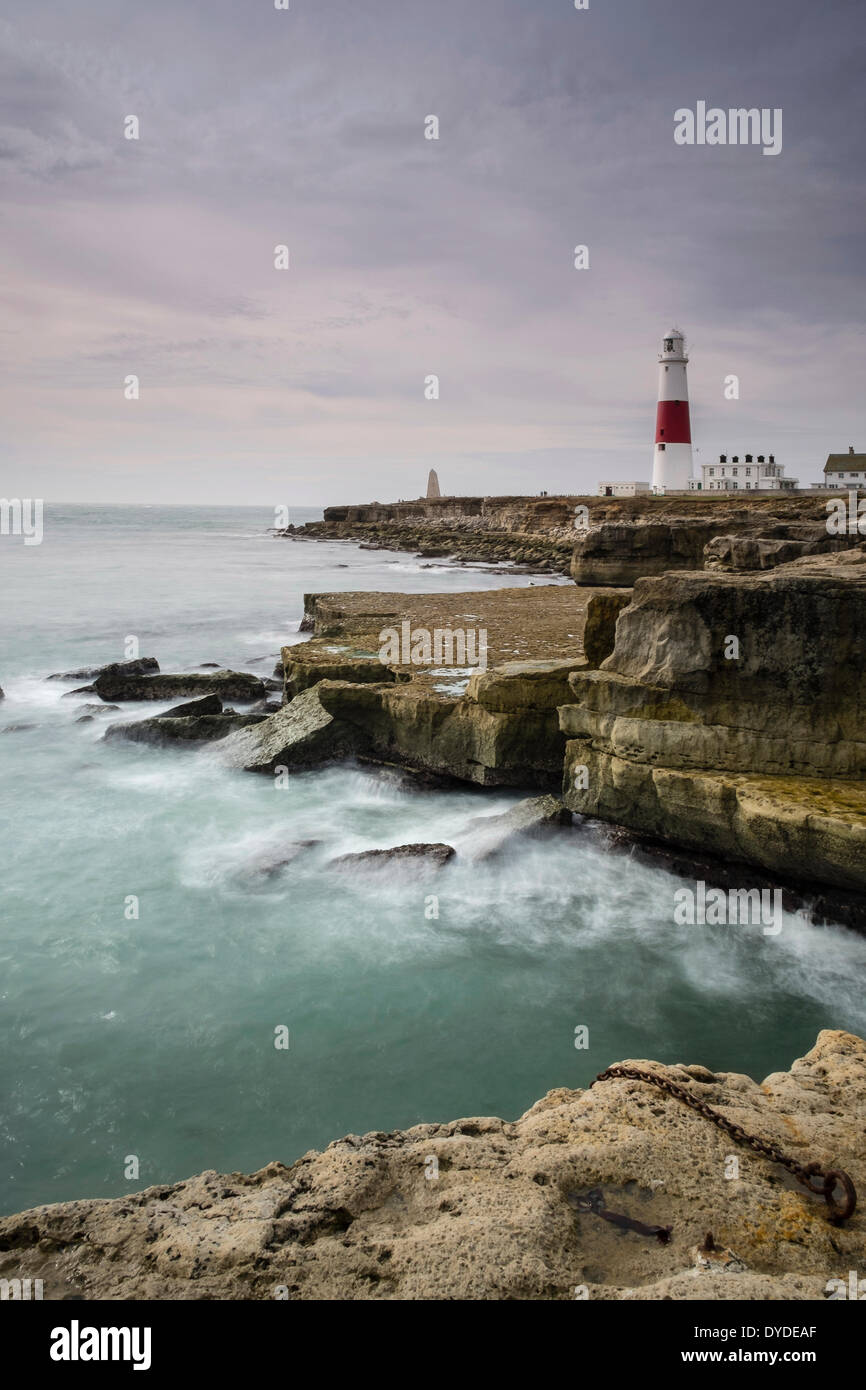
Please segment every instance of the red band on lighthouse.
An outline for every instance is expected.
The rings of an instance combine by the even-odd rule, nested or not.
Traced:
[[[688,401],[668,400],[658,402],[655,439],[655,443],[691,443],[689,407]]]

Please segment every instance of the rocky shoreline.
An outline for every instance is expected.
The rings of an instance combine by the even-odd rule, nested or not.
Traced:
[[[44,1206],[0,1220],[0,1278],[42,1279],[45,1299],[170,1300],[823,1300],[835,1297],[866,1259],[866,1218],[862,1207],[840,1225],[830,1221],[824,1203],[796,1183],[782,1167],[732,1139],[705,1116],[645,1081],[613,1076],[585,1090],[554,1089],[515,1122],[487,1117],[419,1124],[404,1131],[346,1136],[289,1164],[274,1161],[252,1175],[211,1173],[108,1200],[74,1201]],[[840,1031],[823,1031],[808,1054],[760,1083],[742,1074],[712,1072],[700,1064],[629,1063],[673,1083],[748,1132],[769,1141],[798,1163],[845,1170],[859,1191],[866,1189],[866,1041]],[[624,1228],[598,1216],[599,1207],[633,1223]]]
[[[821,497],[762,498],[738,502],[692,498],[589,499],[589,524],[575,536],[572,499],[440,499],[435,502],[329,509],[324,522],[303,528],[304,536],[374,526],[393,545],[402,545],[408,525],[446,549],[455,526],[518,557],[528,535],[568,553],[574,582],[457,594],[344,593],[306,595],[303,625],[310,639],[284,648],[273,679],[219,669],[179,675],[161,673],[154,658],[65,675],[91,678],[69,696],[93,695],[106,704],[195,697],[151,719],[110,725],[105,737],[148,743],[216,744],[215,756],[234,768],[270,774],[348,758],[403,770],[426,780],[559,793],[569,810],[682,856],[706,857],[740,876],[767,875],[819,904],[816,912],[866,929],[866,745],[860,712],[866,702],[866,545],[859,535],[831,534]],[[484,633],[484,663],[450,666],[380,650],[382,631]]]
[[[221,669],[165,674],[154,658],[64,673],[86,721],[135,703],[183,701],[147,719],[107,725],[105,739],[202,747],[230,768],[274,776],[348,759],[423,782],[522,789],[536,794],[503,817],[489,818],[461,848],[439,843],[384,846],[328,862],[332,873],[409,875],[414,883],[446,873],[454,856],[507,854],[513,836],[572,833],[595,824],[612,851],[660,859],[676,874],[745,892],[779,884],[788,909],[804,906],[812,918],[866,930],[866,744],[860,715],[866,699],[866,543],[827,531],[823,498],[761,499],[739,508],[684,499],[600,505],[575,537],[571,499],[513,500],[458,516],[451,502],[419,521],[418,504],[351,510],[295,534],[295,539],[375,537],[396,549],[424,538],[428,552],[533,565],[576,582],[453,594],[343,593],[306,595],[303,627],[310,640],[284,647],[273,678]],[[211,1174],[119,1199],[45,1206],[0,1223],[0,1275],[43,1279],[50,1298],[818,1298],[866,1254],[862,1211],[840,1228],[823,1219],[815,1201],[751,1154],[736,1185],[722,1171],[732,1142],[701,1117],[637,1081],[617,1079],[586,1091],[554,1091],[516,1122],[479,1118],[340,1140],[288,1167],[276,1162],[252,1176]],[[759,1085],[745,1077],[643,1062],[805,1160],[843,1167],[863,1187],[866,1043],[846,1033],[824,1032],[808,1056]],[[381,652],[382,629],[426,632],[470,627],[485,633],[485,663],[455,668]],[[611,1230],[584,1199],[599,1186],[609,1207],[629,1215],[628,1235]],[[668,1245],[639,1234],[633,1222],[674,1231]],[[319,843],[287,844],[282,864]]]

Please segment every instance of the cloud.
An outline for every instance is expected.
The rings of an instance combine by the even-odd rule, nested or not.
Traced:
[[[152,0],[145,6],[111,0],[47,1],[0,24],[0,74],[4,87],[0,382],[5,434],[0,456],[6,492],[85,500],[139,498],[145,476],[155,501],[267,502],[292,479],[294,505],[358,498],[359,476],[372,495],[406,494],[406,469],[438,468],[445,488],[481,491],[593,489],[599,476],[649,477],[658,339],[674,318],[689,332],[695,434],[705,457],[723,448],[774,450],[806,482],[817,476],[825,454],[866,434],[862,413],[863,88],[851,48],[855,8],[846,0],[682,5],[671,0],[606,0],[585,12],[508,0],[297,3],[287,12],[225,0]],[[751,148],[684,148],[673,145],[673,110],[696,102],[784,107],[784,153],[770,161]],[[126,403],[121,386],[128,372],[141,377],[141,400]],[[425,402],[422,382],[435,372],[443,383],[439,402]],[[741,375],[740,402],[723,401],[726,373]],[[590,270],[573,269],[575,244],[590,246]],[[274,270],[274,247],[290,246],[291,270]],[[124,140],[123,118],[139,116],[141,140]],[[424,140],[426,115],[440,117],[440,141]]]

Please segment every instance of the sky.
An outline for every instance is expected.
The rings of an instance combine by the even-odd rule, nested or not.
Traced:
[[[594,0],[580,11],[569,0],[292,0],[285,11],[269,0],[0,0],[0,494],[54,501],[310,506],[419,496],[434,466],[444,494],[583,493],[603,479],[650,479],[660,338],[675,324],[687,334],[693,437],[698,465],[723,452],[772,452],[804,486],[819,480],[827,453],[866,448],[864,301],[866,6],[854,0]],[[782,109],[783,151],[771,158],[757,146],[677,145],[674,111],[707,106]],[[589,268],[575,269],[575,246],[588,247]],[[289,269],[274,267],[278,245],[289,247]],[[725,399],[728,376],[739,377],[739,399]],[[124,138],[127,116],[137,116],[139,139]],[[439,139],[424,138],[430,115],[438,118]],[[139,399],[127,399],[127,377],[138,377]],[[425,381],[437,376],[439,399],[427,399]]]

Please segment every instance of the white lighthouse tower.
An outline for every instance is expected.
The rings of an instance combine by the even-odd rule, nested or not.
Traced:
[[[659,384],[655,441],[653,459],[652,489],[654,493],[663,494],[669,490],[688,490],[693,468],[687,376],[687,358],[683,334],[676,328],[663,338],[662,351],[659,356]]]

